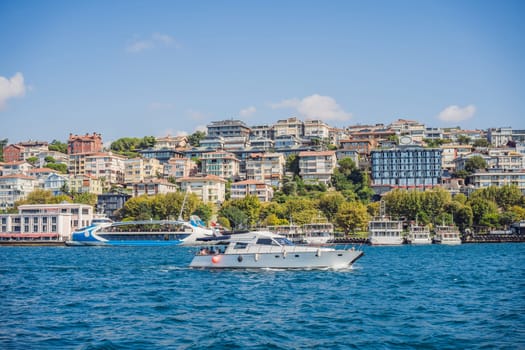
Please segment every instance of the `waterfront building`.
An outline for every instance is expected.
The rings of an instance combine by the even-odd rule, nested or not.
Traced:
[[[86,193],[101,194],[103,191],[104,182],[101,179],[91,175],[86,174],[82,174],[76,175],[71,174],[69,177],[69,189],[71,192],[82,193]]]
[[[55,240],[64,241],[70,239],[72,232],[78,228],[86,226],[90,224],[93,218],[93,207],[85,204],[65,203],[59,204],[43,204],[21,205],[18,209],[18,214],[0,214],[0,232],[2,239],[24,240],[28,239],[32,240],[37,239]]]
[[[127,184],[127,188],[131,188],[133,198],[134,197],[145,195],[154,195],[161,194],[174,193],[178,191],[178,186],[164,179],[160,179],[152,178],[137,183],[133,183]]]
[[[286,161],[283,154],[277,153],[255,153],[246,159],[246,178],[249,180],[262,181],[267,184],[272,186],[279,187],[281,186],[281,182],[284,176],[285,166]]]
[[[191,176],[196,174],[197,170],[197,165],[192,159],[184,157],[185,158],[173,158],[163,165],[163,176],[167,178],[172,177],[176,179],[183,177]]]
[[[125,157],[110,152],[108,153],[97,153],[89,155],[85,157],[85,174],[94,176],[103,179],[106,185],[109,184],[119,184],[124,183],[124,174],[125,170],[124,165]]]
[[[441,184],[442,172],[441,164],[442,162],[442,150],[434,148],[424,148],[417,146],[409,145],[391,149],[373,150],[371,153],[371,170],[372,184],[379,187],[404,188],[421,188],[438,186]]]
[[[127,183],[139,182],[150,178],[157,177],[158,175],[163,173],[163,167],[160,163],[158,159],[154,158],[134,158],[130,159],[124,159],[124,182]]]
[[[212,138],[219,137],[243,137],[248,138],[250,134],[250,129],[243,121],[230,119],[232,120],[214,121],[207,125],[207,133],[208,137]]]
[[[303,180],[308,183],[317,182],[329,185],[332,175],[337,164],[337,160],[335,151],[305,151],[299,153],[299,173]]]
[[[28,175],[29,171],[34,168],[32,165],[25,161],[15,161],[11,162],[8,162],[3,164],[3,171],[2,171],[4,176],[11,175],[15,175],[19,174]]]
[[[99,194],[97,197],[97,205],[96,203],[97,212],[104,215],[112,220],[116,220],[117,218],[116,214],[124,205],[127,200],[131,198],[131,195],[126,193],[113,193],[109,192],[107,193]]]
[[[320,120],[307,120],[303,123],[304,125],[304,138],[311,139],[315,139],[315,138],[323,140],[329,140],[330,132],[330,127],[324,122]]]
[[[276,124],[273,125],[274,135],[276,139],[281,136],[292,136],[298,139],[304,137],[304,123],[300,120],[295,117],[291,117],[283,120],[278,120]]]
[[[68,139],[68,154],[70,155],[74,154],[97,153],[102,152],[103,146],[101,134],[94,133],[91,135],[87,134],[83,135],[75,135],[71,133]]]
[[[15,202],[26,198],[37,186],[37,180],[34,178],[26,175],[18,174],[14,174],[12,175],[5,175],[0,177],[0,210],[5,210],[14,207]]]
[[[209,175],[186,177],[177,179],[177,183],[179,183],[182,191],[196,194],[205,203],[222,203],[225,199],[226,183],[227,181],[220,177],[207,174]]]
[[[273,187],[269,185],[263,181],[255,180],[246,180],[244,181],[236,182],[231,184],[231,199],[240,199],[244,198],[249,195],[256,196],[262,202],[269,202],[273,197]]]
[[[201,170],[203,174],[214,175],[226,179],[232,179],[236,178],[239,174],[240,168],[240,163],[233,153],[221,151],[203,153],[200,159],[201,163]]]

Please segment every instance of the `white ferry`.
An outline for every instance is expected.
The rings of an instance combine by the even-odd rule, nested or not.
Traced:
[[[415,225],[414,224],[410,226],[410,227],[407,239],[408,243],[415,245],[419,245],[430,244],[432,243],[431,233],[429,228],[427,226]]]
[[[369,233],[368,240],[371,245],[400,245],[404,243],[403,232],[403,222],[398,220],[393,220],[386,216],[383,216],[372,219],[369,223]]]
[[[451,225],[438,225],[435,229],[434,243],[438,244],[453,245],[458,245],[462,244],[460,231],[455,226]]]

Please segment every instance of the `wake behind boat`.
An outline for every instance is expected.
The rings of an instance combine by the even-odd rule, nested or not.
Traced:
[[[191,268],[209,268],[213,269],[228,268],[256,268],[299,269],[334,268],[348,268],[363,255],[362,251],[354,249],[342,250],[325,247],[315,247],[299,245],[295,245],[285,237],[266,231],[256,231],[245,233],[213,238],[203,239],[214,245],[209,249],[203,249],[195,256],[190,264]]]
[[[192,217],[189,222],[181,220],[157,220],[127,221],[107,223],[93,223],[89,226],[79,229],[72,234],[71,240],[67,241],[65,245],[74,246],[159,246],[182,245],[192,245],[196,243],[198,238],[213,236],[214,232],[213,230],[204,226],[201,220],[197,217]]]

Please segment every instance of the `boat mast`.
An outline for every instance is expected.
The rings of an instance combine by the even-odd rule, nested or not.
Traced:
[[[187,198],[188,193],[191,192],[191,186],[189,186],[186,191],[184,197],[181,207],[178,219],[179,221],[183,221],[182,215],[183,213],[184,208]]]

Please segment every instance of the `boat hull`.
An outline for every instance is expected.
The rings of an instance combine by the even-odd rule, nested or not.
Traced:
[[[351,250],[341,250],[323,251],[320,250],[316,251],[306,251],[255,253],[241,253],[210,255],[196,255],[189,266],[193,268],[233,269],[238,268],[243,269],[260,268],[283,269],[306,269],[329,268],[348,268],[358,259],[363,255],[363,251]]]

